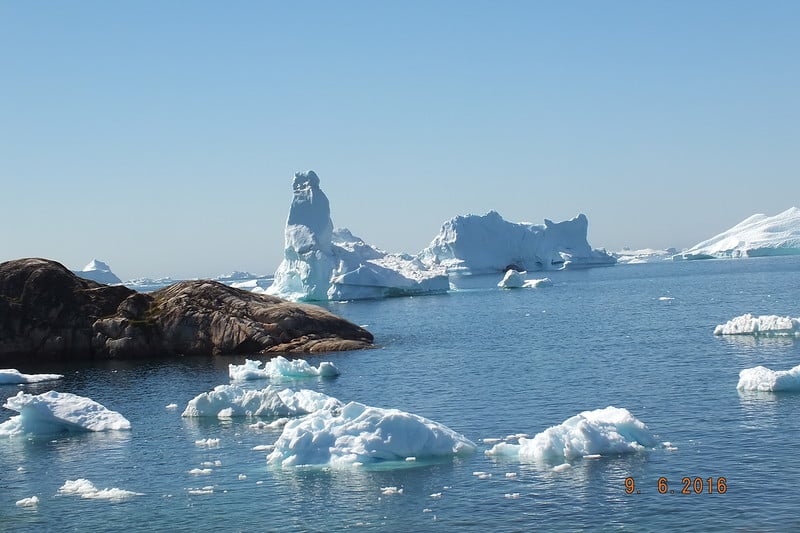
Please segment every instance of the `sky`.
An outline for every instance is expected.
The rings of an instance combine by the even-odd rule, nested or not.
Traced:
[[[334,227],[347,227],[367,242],[388,251],[416,253],[430,243],[444,221],[457,215],[495,210],[511,221],[565,220],[584,212],[589,220],[589,243],[597,248],[685,248],[725,230],[754,213],[775,214],[800,203],[800,1],[710,1],[318,1],[42,1],[0,0],[0,261],[24,257],[46,257],[78,270],[95,257],[108,263],[119,278],[212,276],[238,269],[270,275],[282,260],[284,227],[292,197],[291,182],[295,171],[315,169],[330,203]]]

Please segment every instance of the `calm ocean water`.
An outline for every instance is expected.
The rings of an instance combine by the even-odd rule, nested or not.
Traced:
[[[504,291],[493,287],[500,277],[461,278],[457,292],[439,296],[331,304],[327,307],[372,331],[381,348],[308,359],[334,361],[342,375],[333,380],[300,380],[285,383],[291,388],[312,388],[343,400],[401,409],[441,422],[478,443],[478,452],[468,457],[376,471],[278,470],[266,468],[265,453],[251,448],[275,442],[280,430],[249,428],[250,421],[193,421],[179,417],[188,400],[228,380],[227,365],[245,358],[183,358],[171,361],[121,362],[19,368],[28,372],[59,372],[67,375],[53,388],[92,398],[131,420],[132,432],[6,439],[0,442],[0,531],[330,531],[347,529],[373,531],[690,530],[800,530],[796,498],[800,459],[795,441],[800,433],[800,394],[740,394],[736,389],[739,370],[761,364],[777,370],[800,365],[800,339],[715,338],[713,327],[745,312],[800,316],[800,257],[636,265],[549,274],[555,286],[539,289]],[[670,441],[678,450],[577,460],[563,473],[539,465],[489,459],[483,439],[518,433],[535,434],[580,412],[612,405],[627,408],[663,441]],[[99,488],[117,487],[143,494],[121,503],[56,495],[67,479],[88,478]],[[681,494],[684,477],[703,479],[703,493]],[[37,509],[16,508],[15,501],[35,495],[41,500]],[[188,470],[212,462],[212,474],[191,476]],[[201,448],[195,440],[219,437],[219,448]],[[15,394],[21,387],[0,385],[0,401]],[[50,390],[52,383],[23,387],[33,394]],[[632,477],[638,494],[625,492],[625,478]],[[190,494],[190,489],[213,486],[213,494]],[[727,493],[717,493],[717,479],[726,478]],[[388,485],[404,489],[401,494],[381,494]],[[670,483],[664,495],[657,490],[662,476]],[[15,413],[2,409],[0,423]],[[713,494],[708,493],[707,478],[712,478]]]

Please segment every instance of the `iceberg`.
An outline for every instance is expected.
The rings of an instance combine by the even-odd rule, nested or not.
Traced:
[[[768,315],[754,316],[748,313],[732,319],[725,324],[717,325],[714,330],[714,335],[742,335],[765,336],[800,336],[800,318],[794,318],[786,316]]]
[[[729,229],[711,238],[697,244],[685,251],[674,256],[675,260],[687,260],[717,258],[740,258],[766,256],[800,255],[800,209],[793,207],[772,217],[762,214],[755,214]]]
[[[231,380],[240,381],[263,379],[286,379],[310,377],[334,377],[340,375],[338,370],[332,362],[321,362],[318,367],[314,367],[303,359],[291,360],[278,356],[265,363],[260,361],[246,359],[244,364],[240,365],[229,364],[229,376]],[[260,368],[264,364],[264,369]]]
[[[604,251],[592,249],[587,241],[588,219],[583,213],[570,220],[556,223],[546,219],[544,225],[508,222],[494,210],[482,216],[475,215],[457,216],[444,223],[439,233],[433,240],[418,256],[421,262],[431,268],[444,267],[448,273],[463,274],[486,274],[506,271],[510,269],[531,271],[614,265],[616,259]]]
[[[513,288],[533,288],[551,286],[553,282],[548,278],[546,278],[527,280],[523,277],[526,272],[519,272],[510,268],[504,276],[504,278],[498,283],[498,287],[510,289]]]
[[[633,250],[629,248],[623,248],[622,250],[610,253],[616,259],[618,264],[639,264],[659,262],[672,259],[677,253],[676,248],[669,248],[664,250],[647,248]]]
[[[107,285],[122,284],[122,282],[111,270],[109,266],[105,263],[96,259],[92,259],[81,271],[73,271],[79,277]]]
[[[61,379],[64,376],[60,374],[24,374],[15,369],[0,369],[0,385],[19,384],[28,384]]]
[[[644,423],[637,419],[627,409],[610,406],[603,409],[582,412],[568,419],[559,425],[551,427],[529,439],[521,437],[518,444],[503,442],[497,444],[485,452],[488,456],[508,457],[539,462],[561,462],[582,457],[637,452],[656,446],[657,440]]]
[[[121,415],[88,398],[72,394],[50,391],[36,396],[19,391],[17,395],[7,399],[3,407],[19,412],[19,414],[0,424],[0,436],[12,436],[26,434],[46,434],[64,432],[127,430],[131,427],[130,422]]]
[[[74,480],[66,480],[64,484],[58,490],[58,494],[79,496],[85,499],[91,499],[108,500],[114,502],[118,502],[129,499],[135,496],[140,496],[144,494],[116,488],[98,489],[92,482],[87,479],[81,478]]]
[[[293,198],[286,224],[284,257],[275,274],[273,283],[263,292],[294,301],[309,301],[367,299],[397,296],[441,293],[449,291],[449,281],[443,269],[429,267],[412,257],[404,254],[390,254],[369,245],[346,229],[333,230],[328,199],[319,185],[319,178],[312,170],[295,174],[293,185]]]
[[[354,402],[350,402],[337,412],[322,410],[288,422],[267,459],[268,464],[275,466],[320,466],[349,467],[381,462],[392,461],[407,463],[406,459],[413,457],[419,459],[462,455],[474,452],[475,444],[443,425],[419,416],[394,409],[381,409]]]
[[[270,386],[260,390],[247,389],[238,385],[219,385],[209,392],[201,394],[190,400],[182,414],[183,417],[214,417],[221,418],[244,417],[274,417],[297,416],[320,410],[330,410],[341,406],[341,402],[327,395],[314,391],[305,389],[297,391]]]
[[[748,391],[775,392],[788,391],[800,391],[800,364],[787,371],[774,371],[763,366],[759,366],[742,370],[739,375],[739,381],[737,385],[737,390]]]

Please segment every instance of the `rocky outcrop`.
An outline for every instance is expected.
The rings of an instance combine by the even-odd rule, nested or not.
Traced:
[[[373,338],[369,332],[317,306],[290,303],[277,297],[253,294],[212,281],[183,281],[151,293],[139,293],[123,286],[108,286],[79,278],[59,263],[43,259],[21,259],[0,264],[0,366],[21,361],[109,358],[162,357],[177,355],[251,354],[273,352],[318,352],[365,348],[371,345]]]

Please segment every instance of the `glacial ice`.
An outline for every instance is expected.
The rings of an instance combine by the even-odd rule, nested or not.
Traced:
[[[792,207],[772,217],[762,214],[755,214],[729,229],[711,238],[701,242],[681,253],[674,256],[674,260],[684,260],[718,258],[734,258],[787,255],[800,255],[800,209]]]
[[[275,274],[273,283],[264,292],[287,299],[308,301],[366,299],[394,296],[440,293],[449,291],[449,280],[442,269],[428,267],[411,257],[403,254],[390,254],[369,245],[345,229],[333,230],[328,199],[320,187],[318,177],[312,170],[295,174],[293,185],[293,198],[286,224],[284,257]]]
[[[787,371],[774,371],[763,366],[759,366],[742,370],[739,375],[739,381],[737,385],[737,390],[750,391],[775,392],[786,391],[800,391],[800,364]]]
[[[246,359],[244,364],[240,365],[229,364],[229,376],[231,380],[238,381],[265,379],[288,379],[310,377],[334,377],[340,375],[338,370],[332,362],[321,362],[317,368],[302,359],[288,360],[280,355],[264,363],[256,360]],[[260,368],[264,364],[264,369]]]
[[[546,278],[526,280],[524,277],[525,272],[519,272],[509,268],[504,277],[498,284],[498,287],[510,289],[513,288],[535,288],[549,286],[553,285],[550,278]]]
[[[715,326],[714,335],[738,335],[771,336],[800,336],[800,319],[786,316],[768,315],[754,316],[748,313],[729,320],[727,323]]]
[[[677,252],[676,248],[660,249],[655,249],[647,248],[634,250],[627,248],[623,248],[622,250],[610,253],[616,259],[618,264],[624,265],[635,264],[654,263],[672,259]]]
[[[473,215],[457,216],[444,223],[439,233],[428,246],[417,257],[429,267],[444,267],[448,273],[467,274],[485,274],[503,272],[510,268],[529,271],[612,265],[617,261],[603,250],[593,250],[587,242],[588,219],[583,213],[570,220],[556,223],[546,219],[544,226],[527,223],[515,223],[504,220],[495,210],[481,216]]]
[[[190,400],[182,414],[183,417],[214,417],[221,418],[244,417],[270,417],[297,416],[320,410],[329,410],[342,405],[337,399],[315,391],[304,389],[297,391],[276,387],[271,385],[261,390],[247,389],[238,385],[219,385],[209,392],[203,393]]]
[[[38,497],[34,495],[30,497],[24,498],[16,502],[16,506],[21,507],[37,507],[40,502]]]
[[[56,374],[24,374],[15,369],[0,369],[0,385],[19,384],[28,384],[61,379],[64,375]]]
[[[80,478],[75,480],[66,480],[63,486],[58,489],[58,493],[62,495],[70,495],[79,496],[85,499],[91,499],[108,500],[114,502],[118,502],[129,499],[135,496],[140,496],[144,494],[116,488],[98,489],[89,479]]]
[[[404,461],[409,457],[420,459],[444,456],[462,455],[474,452],[475,444],[443,425],[419,416],[394,409],[383,409],[354,402],[350,402],[338,411],[321,410],[289,422],[275,444],[275,448],[268,456],[268,464],[275,466],[321,466],[346,467],[388,461]]]
[[[111,270],[108,264],[105,263],[96,259],[92,259],[81,271],[73,271],[77,276],[100,283],[109,285],[118,284],[122,284],[122,282]]]
[[[656,439],[643,422],[637,419],[627,409],[610,406],[603,409],[582,412],[568,419],[559,425],[551,427],[531,438],[520,438],[518,444],[506,442],[498,443],[485,453],[490,456],[509,457],[538,462],[560,463],[567,460],[588,456],[628,453],[642,451],[657,444]]]
[[[5,408],[21,413],[0,424],[0,436],[11,436],[25,434],[47,434],[67,431],[72,432],[89,431],[128,430],[131,426],[129,421],[119,414],[90,399],[69,393],[62,393],[51,391],[37,395],[32,395],[20,391],[17,395],[7,399],[4,405]]]

